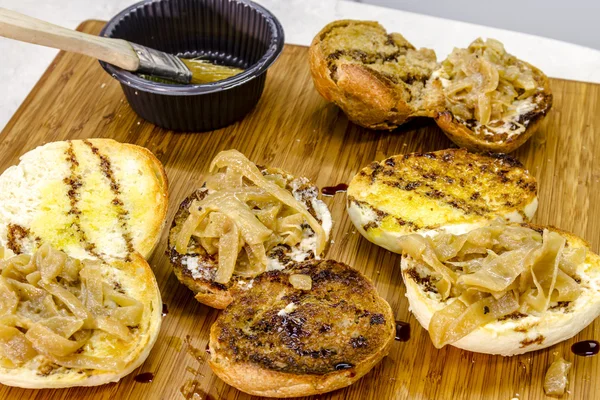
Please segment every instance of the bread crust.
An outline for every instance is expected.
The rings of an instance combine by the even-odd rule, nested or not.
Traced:
[[[366,374],[388,354],[395,337],[394,316],[389,304],[377,294],[374,285],[361,274],[347,266],[332,260],[312,261],[296,264],[287,271],[271,271],[257,277],[253,288],[235,300],[211,327],[209,346],[211,356],[209,364],[214,373],[227,383],[242,391],[253,395],[279,398],[312,395],[328,392],[350,385]],[[313,287],[310,291],[294,290],[287,281],[287,275],[301,273],[312,276]],[[231,352],[232,330],[240,330],[251,332],[252,340],[263,344],[252,348],[245,347],[245,339],[235,340],[235,349]],[[348,329],[353,330],[352,338],[360,333],[362,342],[356,345],[344,347],[345,340],[351,336]],[[286,315],[283,309],[276,313],[278,309],[288,302],[296,304],[298,308]],[[283,342],[282,351],[291,353],[275,359],[269,359],[274,352],[278,353]],[[347,363],[348,369],[332,368],[338,359]],[[348,324],[332,322],[331,315],[336,314],[337,321],[346,321],[348,314],[352,316]],[[366,354],[361,350],[371,340],[375,341]],[[324,321],[330,324],[326,329],[320,324]],[[319,300],[326,292],[328,301]],[[339,350],[329,353],[330,346]],[[286,360],[287,367],[277,359]],[[312,350],[321,348],[316,355]],[[356,325],[356,328],[341,328]]]
[[[209,364],[213,372],[226,383],[243,392],[256,396],[279,398],[310,396],[330,392],[353,384],[365,375],[386,356],[388,355],[393,341],[393,336],[390,336],[385,346],[358,365],[351,369],[333,372],[322,375],[300,375],[267,370],[248,363],[238,364],[226,358],[211,358]],[[218,332],[213,324],[210,339],[211,343],[217,339]]]
[[[159,289],[154,275],[146,260],[137,253],[131,255],[131,261],[127,262],[120,260],[115,261],[108,267],[118,269],[129,278],[129,282],[133,283],[137,286],[136,291],[139,295],[137,299],[146,304],[150,304],[149,312],[144,314],[140,328],[145,330],[139,334],[139,339],[135,346],[126,357],[128,363],[122,371],[108,373],[94,370],[60,369],[46,375],[41,374],[26,367],[14,369],[0,368],[0,383],[10,386],[33,389],[56,388],[63,388],[79,386],[95,386],[118,381],[123,377],[129,374],[141,365],[147,358],[159,334],[162,317],[162,302]],[[119,283],[125,285],[124,281]]]
[[[536,111],[535,115],[529,118],[529,122],[525,131],[502,142],[496,142],[485,140],[485,136],[477,135],[469,128],[464,124],[457,120],[451,112],[445,109],[436,111],[434,115],[434,119],[436,123],[448,138],[457,145],[468,149],[477,152],[511,153],[526,142],[534,133],[536,133],[551,107],[553,99],[548,77],[541,71],[537,68],[526,62],[518,60],[533,70],[543,90],[545,96],[545,100],[540,109]],[[439,84],[431,87],[436,87],[435,91],[441,91]]]
[[[600,315],[600,292],[594,292],[588,289],[574,304],[555,310],[549,310],[541,317],[527,316],[523,318],[499,321],[478,328],[451,345],[469,351],[507,356],[512,356],[549,347],[572,337],[582,330]],[[427,329],[433,313],[443,307],[440,302],[428,295],[408,272],[413,266],[403,254],[401,265],[403,278],[406,288],[406,295],[409,301],[411,311],[423,327]],[[600,282],[600,256],[592,252],[586,241],[570,233],[552,226],[545,227],[566,237],[568,245],[579,247],[584,246],[588,248],[588,252],[585,263],[590,265],[589,278],[595,280],[597,286]],[[532,224],[520,224],[538,231],[543,231],[544,227],[540,226]]]
[[[309,49],[309,62],[315,88],[327,101],[333,102],[340,107],[351,121],[356,124],[370,129],[383,130],[392,130],[412,117],[420,115],[409,103],[411,94],[405,85],[393,82],[382,74],[361,64],[340,64],[335,71],[337,79],[332,78],[333,72],[328,63],[328,54],[324,53],[322,42],[333,29],[348,26],[363,26],[377,29],[382,36],[386,36],[398,46],[402,48],[414,50],[414,47],[399,34],[395,33],[389,35],[379,23],[372,21],[338,20],[328,24],[314,37]]]

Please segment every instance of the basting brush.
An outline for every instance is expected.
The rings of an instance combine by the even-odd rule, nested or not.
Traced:
[[[72,30],[56,25],[6,9],[0,7],[0,36],[12,39],[87,55],[129,71],[145,75],[149,78],[156,77],[182,84],[200,84],[228,78],[242,72],[240,68],[216,65],[204,60],[192,59],[183,59],[171,54],[150,48],[121,39],[109,38],[92,35]]]

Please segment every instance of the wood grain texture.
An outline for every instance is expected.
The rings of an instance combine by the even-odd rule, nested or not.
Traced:
[[[258,105],[244,120],[221,130],[201,134],[173,133],[144,122],[129,107],[117,82],[107,75],[94,60],[77,55],[60,53],[4,130],[0,138],[0,171],[17,162],[20,155],[44,143],[57,140],[107,137],[148,147],[165,165],[170,184],[169,223],[181,200],[200,184],[211,159],[220,150],[236,148],[258,163],[280,167],[298,176],[308,176],[321,187],[350,181],[351,177],[371,161],[406,152],[440,150],[452,145],[432,121],[415,121],[391,133],[368,131],[349,123],[337,107],[322,100],[313,87],[308,68],[306,47],[286,46],[282,55],[269,72],[265,91]],[[578,340],[600,338],[600,319],[574,338],[549,349],[510,358],[471,353],[450,347],[438,350],[433,347],[426,332],[410,314],[399,270],[400,257],[370,243],[356,232],[345,212],[345,195],[324,199],[330,206],[335,223],[329,257],[352,265],[374,281],[381,295],[389,301],[398,319],[411,322],[412,336],[408,342],[396,342],[389,356],[364,378],[351,387],[317,397],[321,399],[527,399],[543,399],[543,376],[556,351],[573,363],[567,399],[591,399],[600,397],[600,356],[586,358],[576,357],[570,352],[570,345]],[[514,154],[538,178],[540,206],[534,221],[539,224],[552,224],[586,238],[597,253],[600,247],[600,85],[552,79],[554,108],[538,133]],[[0,398],[23,399],[192,399],[194,391],[202,399],[248,399],[252,398],[224,384],[212,374],[205,360],[209,328],[219,312],[197,303],[190,292],[176,280],[165,254],[167,231],[150,260],[169,311],[164,318],[160,336],[147,361],[136,371],[118,383],[99,387],[33,391],[0,386]],[[86,32],[97,33],[104,23],[88,20],[79,28]],[[155,373],[153,383],[136,383],[133,377],[142,372]]]

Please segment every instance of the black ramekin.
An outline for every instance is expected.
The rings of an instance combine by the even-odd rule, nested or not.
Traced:
[[[110,20],[101,32],[101,36],[120,38],[149,47],[184,57],[200,56],[221,64],[233,65],[245,69],[243,73],[227,79],[209,84],[193,85],[175,85],[153,82],[104,62],[99,62],[105,70],[119,81],[129,103],[135,112],[144,119],[164,128],[180,131],[206,131],[226,126],[244,117],[257,103],[264,88],[267,68],[277,59],[283,47],[284,37],[282,26],[273,14],[261,6],[248,0],[146,0],[129,7]]]

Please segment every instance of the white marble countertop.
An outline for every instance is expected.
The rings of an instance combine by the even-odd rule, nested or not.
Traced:
[[[417,47],[434,48],[439,60],[443,59],[455,46],[465,47],[476,37],[493,37],[503,42],[508,51],[538,67],[551,77],[600,83],[600,51],[551,39],[493,28],[341,0],[256,0],[277,15],[284,27],[287,43],[308,45],[314,36],[326,23],[338,19],[364,19],[377,20],[390,31],[400,32]],[[0,104],[0,130],[4,126],[30,91],[56,54],[55,50],[0,38],[1,67],[0,72],[1,91]],[[74,0],[0,0],[0,6],[74,29],[82,21],[88,19],[106,20],[136,0]]]

